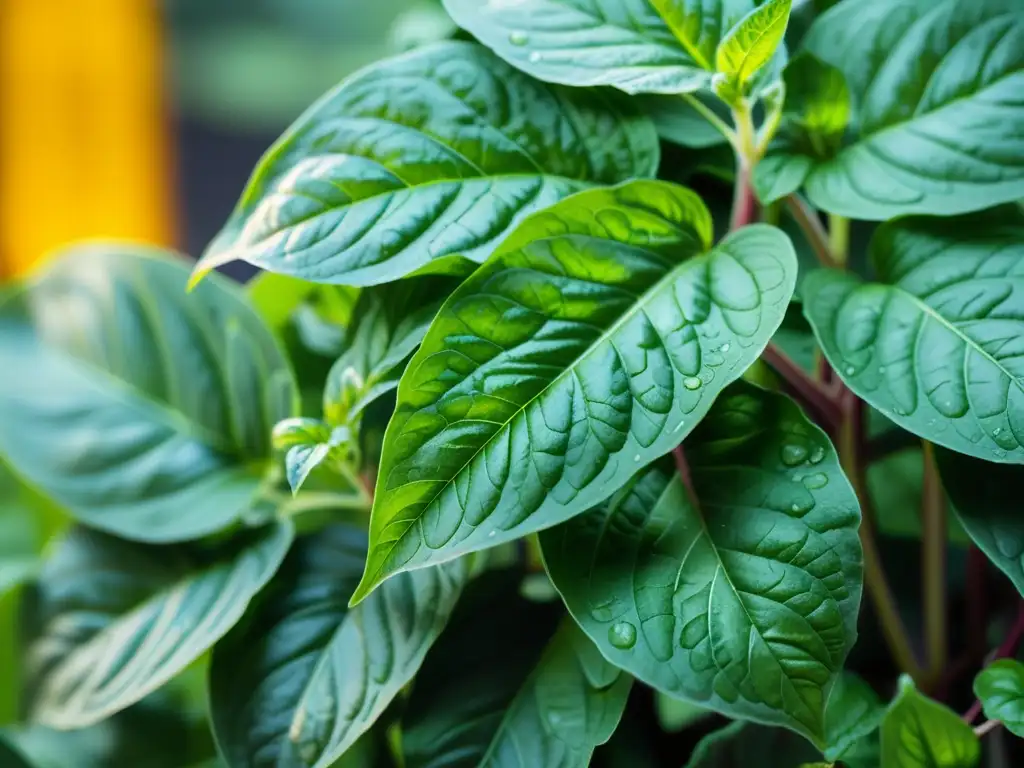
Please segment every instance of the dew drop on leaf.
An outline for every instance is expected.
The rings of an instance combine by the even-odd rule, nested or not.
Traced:
[[[609,642],[613,647],[624,650],[632,648],[635,645],[637,636],[636,629],[632,623],[624,622],[617,622],[610,627],[608,631],[608,638]]]
[[[1001,427],[995,427],[992,432],[993,437],[998,437],[1002,432],[1003,431]]]
[[[855,373],[856,369],[853,365],[848,365],[844,367],[844,371],[846,375],[851,376]]]
[[[723,353],[727,353],[730,349],[731,344],[727,342],[723,344],[722,344],[719,350]]]
[[[528,58],[531,63],[535,63],[539,62],[542,58],[541,52],[534,51],[530,53]]]
[[[641,458],[640,454],[636,454],[634,457],[634,462],[639,463],[641,459]]]
[[[809,459],[811,464],[818,464],[824,459],[825,455],[825,450],[822,446],[817,446],[811,451]]]
[[[521,46],[526,45],[529,41],[529,37],[525,32],[516,30],[518,31],[512,31],[509,35],[509,41],[512,45]]]
[[[786,444],[781,448],[780,457],[784,465],[791,467],[796,466],[804,462],[808,457],[808,450],[805,446],[798,444]]]
[[[701,388],[702,382],[698,377],[690,376],[683,379],[683,383],[685,388],[692,391]]]
[[[789,508],[791,513],[798,514],[803,514],[809,512],[815,505],[814,499],[809,494],[804,497],[792,502]]]
[[[822,488],[828,484],[828,477],[823,473],[814,473],[803,478],[802,481],[803,485],[807,488],[813,490]]]

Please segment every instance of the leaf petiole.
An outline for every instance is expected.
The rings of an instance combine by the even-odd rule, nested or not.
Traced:
[[[682,98],[713,126],[716,130],[720,132],[734,148],[738,150],[738,141],[736,132],[724,121],[702,102],[690,93],[682,93]]]
[[[946,665],[948,656],[946,595],[945,591],[947,512],[945,498],[934,457],[934,447],[929,441],[922,441],[924,468],[921,509],[922,535],[922,584],[925,631],[925,644],[927,652],[927,678],[933,682],[941,675]]]

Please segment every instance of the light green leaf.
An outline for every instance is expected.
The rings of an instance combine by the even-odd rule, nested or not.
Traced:
[[[650,466],[607,502],[540,536],[547,570],[574,617],[609,660],[655,688],[731,716],[792,728],[824,746],[826,739],[825,704],[855,638],[862,569],[857,501],[828,439],[789,399],[739,382],[723,393],[684,445],[700,507],[693,507],[670,461]]]
[[[1021,514],[1019,489],[1024,487],[1024,467],[994,464],[943,450],[937,450],[936,457],[944,486],[952,502],[955,514],[970,537],[992,562],[1007,575],[1019,592],[1024,596],[1024,518]]]
[[[674,733],[681,731],[693,724],[708,717],[712,714],[710,710],[687,701],[656,691],[655,696],[655,710],[659,724],[664,731]]]
[[[366,552],[366,533],[350,524],[336,524],[298,541],[266,598],[214,650],[210,676],[212,722],[217,742],[230,768],[325,768],[332,765],[376,720],[417,671],[425,655],[449,618],[468,572],[464,560],[402,576],[390,582],[361,606],[348,610],[347,601],[358,580]]]
[[[906,214],[952,215],[978,210],[1024,197],[1024,133],[1017,129],[1024,117],[1020,94],[1024,89],[1024,10],[1018,0],[847,0],[818,18],[803,42],[811,54],[842,71],[851,94],[854,119],[849,143],[829,158],[816,161],[805,182],[808,198],[819,208],[851,218],[883,220]]]
[[[999,659],[990,664],[977,675],[974,682],[974,693],[982,703],[984,714],[988,719],[1000,721],[1012,733],[1024,739],[1024,665],[1013,659]]]
[[[465,596],[472,602],[462,607],[425,662],[403,717],[402,740],[405,768],[456,767],[543,766],[547,768],[586,768],[595,747],[609,739],[623,712],[633,679],[604,660],[586,637],[567,619],[552,639],[559,613],[550,607],[531,603],[515,595],[517,582],[506,574],[488,574],[481,586]]]
[[[56,549],[41,572],[31,614],[36,628],[28,653],[28,672],[33,692],[30,710],[34,721],[59,729],[87,727],[143,699],[201,656],[240,619],[248,603],[276,571],[292,540],[291,525],[279,523],[261,530],[249,531],[216,548],[201,544],[161,546],[126,541],[82,527],[74,528]]]
[[[909,678],[905,676],[900,680],[900,692],[888,711],[881,727],[882,768],[972,768],[977,765],[980,755],[980,744],[971,727],[952,711],[918,692]]]
[[[484,260],[501,238],[525,216],[591,184],[655,175],[660,152],[654,127],[628,100],[613,92],[586,92],[542,85],[511,68],[481,46],[465,42],[445,42],[379,63],[350,77],[312,106],[262,158],[227,225],[200,260],[194,280],[220,264],[239,259],[271,271],[324,283],[372,285],[420,272],[465,273]]]
[[[510,235],[491,259],[447,299],[401,380],[396,411],[386,435],[374,503],[367,568],[353,601],[359,601],[387,576],[509,541],[577,515],[613,493],[642,465],[667,452],[695,426],[719,392],[754,362],[781,321],[795,282],[796,262],[791,243],[781,231],[764,225],[745,227],[711,248],[711,217],[695,193],[665,182],[641,181],[579,194],[531,218]]]
[[[710,86],[715,51],[721,38],[758,3],[752,0],[553,0],[444,0],[444,5],[456,22],[518,69],[541,80],[575,86],[610,85],[630,93],[658,93],[673,94],[696,91]]]
[[[725,144],[727,140],[724,134],[717,129],[695,108],[688,102],[678,96],[660,95],[643,95],[636,97],[637,102],[653,121],[659,136],[666,141],[692,148],[701,149]],[[729,109],[718,99],[711,94],[699,93],[694,95],[706,108],[718,116],[726,125],[730,125],[732,120]]]
[[[1024,351],[1024,214],[1013,206],[951,219],[912,217],[881,225],[870,243],[871,256],[879,283],[865,283],[851,274],[822,270],[809,274],[803,282],[804,310],[830,363],[851,390],[902,427],[938,445],[992,461],[1024,464],[1024,370],[1019,363]]]
[[[273,273],[264,272],[257,275],[245,285],[245,290],[251,304],[271,329],[278,333],[283,333],[297,310],[317,292],[318,285],[301,279]]]
[[[803,51],[788,62],[783,74],[785,89],[785,102],[779,130],[766,156],[755,167],[753,182],[758,196],[765,203],[773,202],[799,190],[817,162],[830,158],[839,150],[850,116],[850,94],[841,71]]]
[[[789,19],[792,0],[768,0],[764,4],[752,10],[723,37],[716,50],[715,59],[717,72],[726,76],[736,90],[744,89],[753,76],[772,59],[783,40]]]
[[[699,743],[684,768],[751,768],[755,765],[759,768],[792,768],[819,758],[818,752],[805,740],[788,730],[738,721],[705,736]]]
[[[189,269],[182,260],[138,245],[87,245],[64,252],[0,303],[0,369],[14,374],[0,377],[0,451],[20,473],[89,525],[127,538],[155,542],[183,541],[218,531],[239,519],[251,505],[270,457],[270,432],[276,421],[294,415],[298,406],[292,372],[279,346],[236,287],[218,277],[189,295],[184,292]]]

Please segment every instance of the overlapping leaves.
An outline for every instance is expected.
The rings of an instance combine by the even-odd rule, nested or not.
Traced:
[[[434,45],[371,67],[352,76],[311,107],[267,153],[255,171],[229,222],[202,258],[197,274],[237,258],[261,267],[316,282],[366,285],[387,282],[415,272],[466,272],[484,260],[502,236],[525,216],[593,183],[614,183],[625,178],[654,175],[659,160],[654,126],[619,94],[552,88],[523,75],[480,46],[459,41]]]
[[[354,600],[359,601],[390,574],[447,560],[545,528],[583,512],[615,491],[641,466],[668,451],[698,423],[717,394],[755,360],[782,319],[795,282],[796,262],[791,243],[779,230],[765,226],[745,227],[712,248],[710,215],[694,192],[663,182],[641,181],[581,193],[527,220],[502,245],[491,259],[446,300],[400,382],[397,409],[387,431],[374,503],[367,568]]]
[[[823,747],[826,743],[825,708],[829,692],[856,637],[862,566],[858,532],[858,504],[826,436],[809,422],[789,400],[745,384],[736,384],[724,393],[685,444],[700,508],[693,506],[672,466],[651,465],[606,503],[540,536],[549,574],[575,618],[607,657],[653,687],[732,715],[792,727]]]

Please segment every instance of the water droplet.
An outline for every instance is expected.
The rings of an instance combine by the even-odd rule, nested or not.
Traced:
[[[814,473],[803,478],[802,482],[805,487],[811,490],[819,489],[825,487],[828,483],[828,477],[823,473]]]
[[[531,63],[536,63],[541,61],[542,57],[541,53],[537,51],[534,51],[529,54],[528,58]]]
[[[557,726],[562,722],[562,717],[560,713],[556,712],[548,712],[548,719],[549,723],[553,726]]]
[[[878,373],[883,375],[886,371],[886,367],[884,365],[880,365],[878,369]]]
[[[1003,429],[1000,427],[995,427],[992,432],[993,437],[997,437],[1002,433]]]
[[[844,367],[844,371],[846,375],[851,376],[855,373],[856,369],[853,365],[848,365]]]
[[[493,537],[496,536],[497,532],[496,530],[492,530],[488,535],[489,537]]]
[[[780,454],[781,461],[788,467],[796,466],[804,462],[808,456],[808,450],[805,446],[798,444],[787,444],[782,447]]]
[[[808,493],[806,495],[795,501],[789,506],[789,511],[794,514],[804,514],[810,511],[815,505],[814,499]]]
[[[817,464],[821,462],[824,458],[826,452],[824,448],[820,446],[815,446],[810,454],[809,460],[811,464]]]
[[[640,454],[636,454],[634,457],[634,462],[639,463],[641,459],[641,458]]]
[[[993,449],[993,455],[997,458],[1003,458],[1007,456],[1007,451],[1002,449]]]
[[[730,349],[731,345],[727,342],[721,345],[720,350],[723,353],[727,353]]]
[[[509,35],[509,41],[512,45],[519,46],[526,45],[529,41],[529,37],[527,33],[518,30],[516,31],[512,31]]]
[[[624,650],[630,649],[635,645],[637,636],[636,629],[633,624],[624,621],[622,622],[617,622],[610,627],[608,631],[608,638],[609,642],[613,647]]]
[[[692,391],[698,389],[702,386],[702,382],[698,377],[690,376],[683,379],[683,384],[685,388]]]

